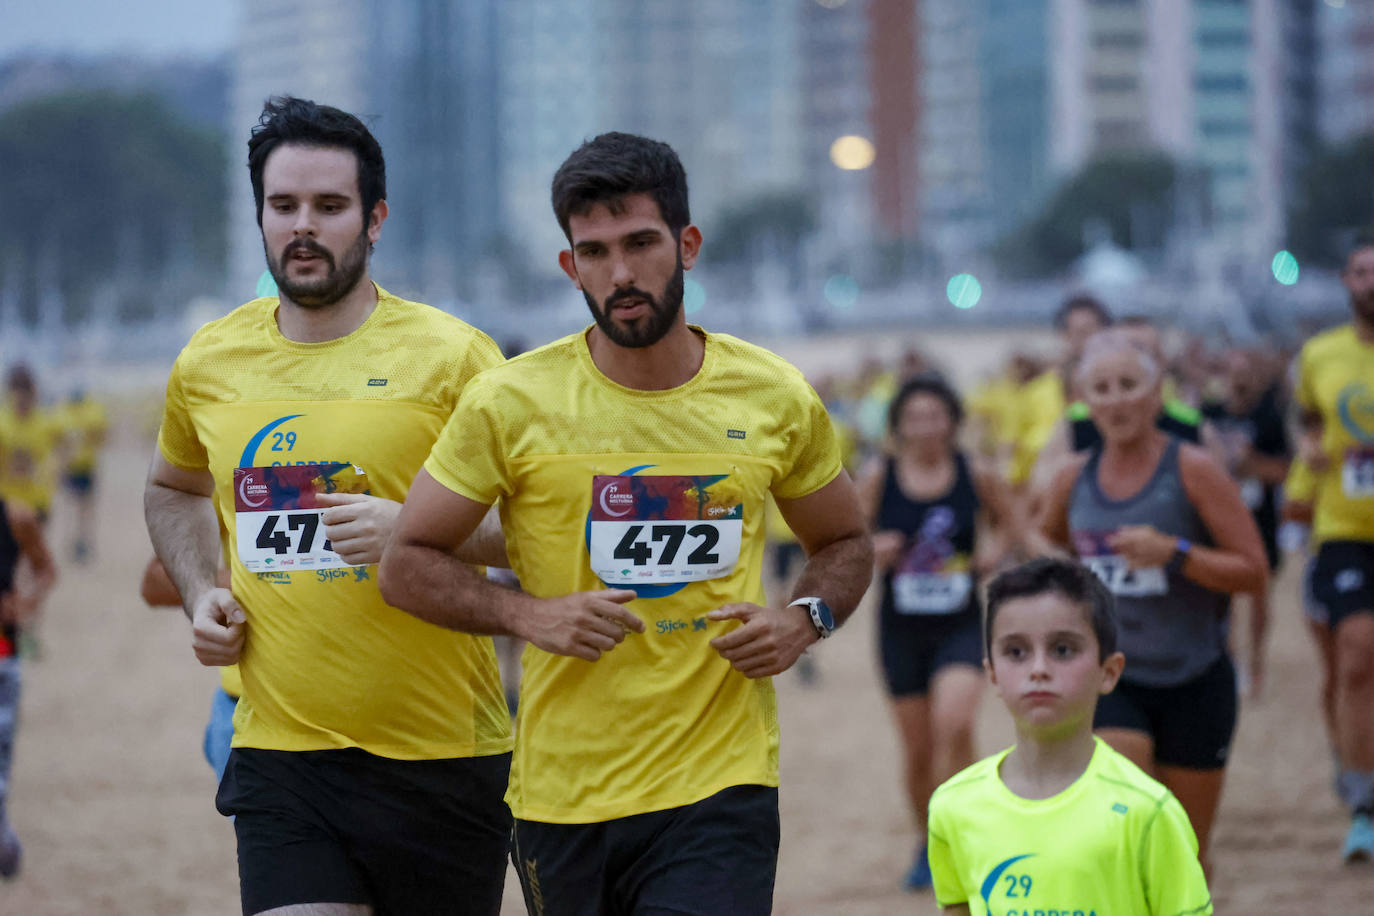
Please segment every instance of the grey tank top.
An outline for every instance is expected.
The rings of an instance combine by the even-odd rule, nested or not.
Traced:
[[[1230,596],[1201,587],[1179,573],[1171,573],[1162,567],[1131,571],[1122,557],[1112,552],[1106,539],[1122,526],[1147,524],[1166,534],[1184,538],[1193,543],[1210,547],[1211,537],[1186,496],[1179,464],[1179,440],[1172,438],[1150,480],[1136,495],[1124,500],[1108,499],[1097,484],[1101,449],[1096,449],[1073,486],[1069,509],[1069,527],[1077,554],[1115,594],[1119,625],[1118,644],[1126,659],[1124,681],[1151,687],[1173,686],[1192,680],[1214,663],[1225,650],[1225,620]]]

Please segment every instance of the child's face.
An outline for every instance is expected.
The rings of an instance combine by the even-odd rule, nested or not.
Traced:
[[[1051,737],[1089,727],[1098,696],[1112,691],[1124,665],[1124,657],[1118,652],[1099,663],[1099,644],[1085,610],[1058,593],[1051,592],[1008,600],[1000,606],[993,622],[989,671],[994,685],[1019,726]]]

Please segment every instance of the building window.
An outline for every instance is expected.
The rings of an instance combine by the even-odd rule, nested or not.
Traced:
[[[1090,82],[1091,88],[1097,92],[1130,92],[1138,89],[1138,77],[1131,75],[1111,74],[1094,75]]]
[[[1204,92],[1245,92],[1248,87],[1248,81],[1244,74],[1209,74],[1198,76],[1195,81],[1196,90]]]

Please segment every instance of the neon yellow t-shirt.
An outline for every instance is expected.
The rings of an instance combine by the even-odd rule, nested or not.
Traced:
[[[483,333],[430,307],[401,300],[379,289],[376,309],[356,331],[338,340],[312,344],[289,341],[277,329],[275,297],[254,300],[198,331],[176,361],[169,380],[159,446],[166,460],[180,468],[212,471],[233,592],[247,613],[247,636],[239,667],[244,691],[235,716],[234,746],[296,751],[352,747],[395,759],[427,759],[502,754],[513,744],[491,639],[443,630],[385,604],[377,588],[375,567],[250,572],[239,559],[233,489],[234,468],[341,461],[361,467],[375,496],[401,501],[470,377],[502,360],[495,344]]]
[[[1014,452],[1009,473],[1010,482],[1020,484],[1029,480],[1039,454],[1047,445],[1054,431],[1062,420],[1067,408],[1062,381],[1057,370],[1049,369],[1035,377],[1020,390],[1018,400],[1019,410],[1014,433]]]
[[[518,818],[555,823],[590,823],[691,804],[735,784],[777,785],[778,728],[771,679],[751,680],[736,672],[707,642],[739,623],[707,621],[705,613],[731,602],[766,603],[762,581],[765,497],[800,498],[831,482],[841,471],[840,454],[825,406],[796,369],[768,351],[727,336],[692,329],[706,341],[703,365],[687,384],[664,391],[629,390],[605,378],[591,359],[584,333],[571,335],[485,372],[472,381],[424,467],[439,483],[484,505],[498,502],[512,568],[529,594],[550,597],[613,586],[635,588],[640,596],[627,606],[647,625],[594,663],[529,648],[524,653],[519,727],[507,801]]]
[[[67,473],[92,473],[95,469],[108,425],[105,408],[97,401],[84,397],[77,401],[68,402],[55,413],[71,451],[66,461]]]
[[[1090,916],[1208,916],[1213,910],[1198,856],[1197,842],[1185,812],[1171,793],[1097,738],[1096,747],[1086,772],[1063,792],[1044,800],[1028,800],[1011,793],[998,774],[1009,749],[972,765],[939,787],[930,802],[929,859],[937,901],[945,907],[966,903],[972,916],[1026,916],[1052,912]]]
[[[54,457],[61,435],[61,428],[50,411],[36,407],[22,416],[10,406],[0,407],[0,497],[20,501],[43,513],[50,511],[56,474]]]
[[[1303,409],[1319,413],[1323,420],[1323,448],[1330,460],[1330,467],[1319,476],[1312,536],[1317,543],[1333,540],[1374,541],[1374,345],[1361,342],[1350,324],[1313,336],[1302,349],[1298,363],[1297,402]]]

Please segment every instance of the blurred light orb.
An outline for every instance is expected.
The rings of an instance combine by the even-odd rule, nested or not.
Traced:
[[[704,308],[707,296],[704,286],[700,282],[690,277],[684,279],[683,298],[683,306],[685,314],[689,316],[699,313]]]
[[[274,296],[278,296],[278,287],[270,271],[264,270],[257,281],[256,288],[256,297],[261,298]]]
[[[962,309],[971,309],[980,301],[982,294],[981,284],[973,275],[966,273],[959,273],[950,278],[947,284],[946,293],[949,302],[956,307]]]
[[[848,0],[814,0],[818,5],[828,9],[837,9],[845,4]]]
[[[857,171],[870,167],[874,161],[876,153],[872,142],[866,138],[858,135],[846,135],[835,139],[830,148],[830,157],[834,165],[843,170]]]
[[[845,310],[852,308],[858,301],[860,294],[859,284],[852,276],[845,274],[835,274],[826,280],[823,290],[823,294],[828,303],[835,308]]]
[[[1327,6],[1338,9],[1343,9],[1346,4],[1345,0],[1324,0]]]
[[[1276,281],[1287,286],[1295,285],[1299,278],[1299,264],[1295,256],[1287,250],[1280,250],[1273,258],[1271,264],[1271,271]]]

